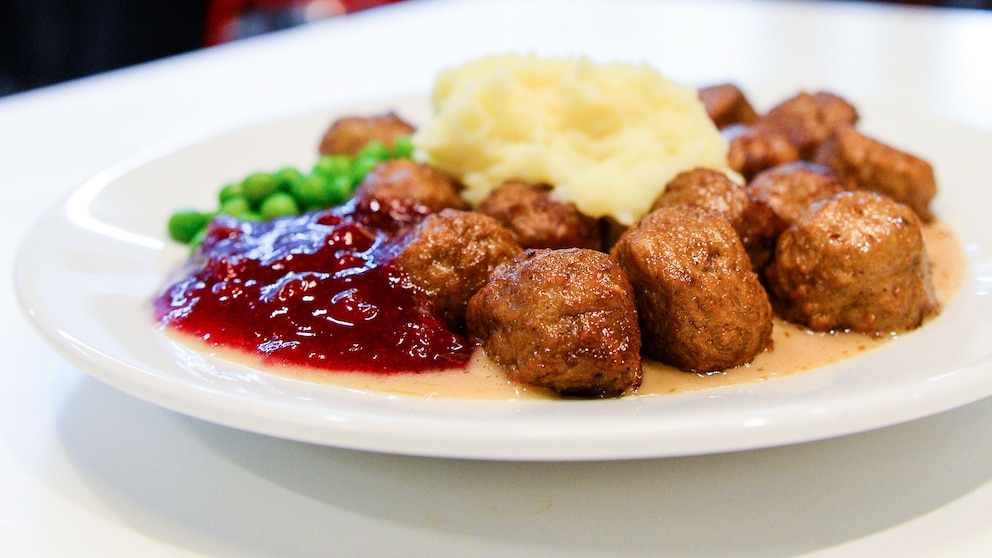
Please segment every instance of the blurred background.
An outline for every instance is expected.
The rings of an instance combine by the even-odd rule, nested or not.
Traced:
[[[0,97],[89,75],[333,17],[337,17],[402,1],[412,2],[418,0],[0,0]],[[952,8],[992,10],[992,0],[795,0],[791,1],[868,1],[933,8]]]

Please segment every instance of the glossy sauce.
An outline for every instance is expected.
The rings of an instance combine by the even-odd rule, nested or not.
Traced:
[[[419,217],[413,213],[398,217],[381,210],[376,204],[363,206],[352,203],[334,209],[270,221],[243,222],[224,216],[215,219],[198,251],[179,272],[180,279],[154,300],[156,317],[162,323],[216,347],[226,347],[257,354],[268,364],[377,373],[415,372],[466,367],[474,348],[463,337],[450,331],[439,313],[392,261],[405,230]]]
[[[415,396],[499,399],[555,397],[542,390],[513,384],[464,338],[448,331],[441,319],[392,262],[400,239],[410,220],[398,222],[372,211],[348,206],[335,210],[267,223],[216,222],[201,252],[181,271],[188,275],[155,300],[158,318],[190,343],[211,354],[252,365],[276,364],[268,369],[280,375],[354,389]],[[644,361],[644,380],[636,395],[662,395],[770,379],[820,367],[884,346],[888,338],[877,339],[854,333],[817,333],[776,318],[773,335],[775,349],[759,355],[748,365],[710,375],[687,373],[653,361]],[[955,235],[939,222],[924,227],[938,301],[944,304],[957,291],[966,265]]]

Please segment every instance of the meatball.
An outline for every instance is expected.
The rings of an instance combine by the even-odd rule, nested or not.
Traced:
[[[546,185],[533,185],[514,180],[504,183],[492,191],[476,209],[494,218],[510,230],[523,248],[569,248],[574,247],[600,249],[602,244],[597,220],[580,212],[574,204],[555,200],[551,194],[551,187]]]
[[[684,370],[701,372],[727,369],[748,363],[758,354],[771,346],[772,309],[766,293],[752,269],[743,245],[727,220],[713,213],[689,206],[661,207],[651,212],[628,230],[611,252],[627,274],[635,290],[645,355]]]
[[[936,313],[938,309],[931,278],[930,266],[919,219],[911,209],[883,195],[866,191],[843,193],[815,205],[779,238],[775,260],[767,271],[768,284],[776,311],[784,318],[818,331],[849,330],[877,336],[892,332],[909,330],[919,326],[925,317]]]
[[[755,270],[761,269],[770,259],[775,242],[784,225],[774,212],[762,202],[750,198],[744,188],[729,179],[724,173],[710,169],[697,168],[679,174],[669,182],[651,207],[652,211],[661,207],[689,205],[721,214],[728,219],[740,238],[751,260]]]
[[[801,161],[778,166],[761,172],[747,185],[746,189],[749,196],[753,199],[764,203],[773,210],[786,226],[790,225],[813,203],[830,197],[841,192],[851,189],[851,185],[826,167]]]
[[[736,85],[727,83],[701,88],[698,92],[699,97],[707,113],[716,126],[721,129],[734,124],[742,123],[746,124],[757,120],[758,116],[753,107],[743,93]]]
[[[832,138],[822,144],[815,158],[816,162],[827,166],[840,175],[851,179],[864,189],[879,192],[911,207],[924,222],[931,222],[934,218],[929,205],[936,192],[936,182],[932,166],[926,161],[869,137],[848,126],[838,129]]]
[[[860,119],[856,108],[843,98],[834,94],[826,92],[808,93],[802,92],[770,109],[760,120],[761,124],[776,129],[784,134],[799,152],[802,159],[810,159],[820,144],[831,136],[839,126],[853,125]]]
[[[732,221],[744,211],[750,200],[744,190],[723,173],[714,169],[696,168],[678,174],[666,184],[665,188],[653,203],[649,211],[664,207],[668,207],[685,204],[713,211],[725,215]]]
[[[799,152],[784,134],[770,127],[757,125],[749,126],[735,124],[723,129],[722,134],[728,142],[728,166],[743,176],[746,180],[750,180],[758,173],[768,168],[800,160]]]
[[[625,274],[607,254],[589,249],[573,248],[558,250],[527,250],[512,261],[498,267],[486,285],[469,301],[467,317],[469,334],[481,342],[486,355],[502,369],[512,381],[549,389],[566,396],[611,397],[629,393],[640,385],[642,374],[640,355],[641,337],[632,287]]]
[[[461,185],[442,172],[428,165],[404,159],[397,159],[384,162],[378,165],[369,172],[355,191],[354,197],[365,203],[375,202],[400,214],[412,207],[418,208],[421,213],[434,213],[446,208],[459,209],[467,209],[467,204],[460,197]]]
[[[459,331],[464,329],[465,313],[469,298],[484,285],[497,265],[511,259],[522,251],[509,232],[493,219],[475,212],[446,209],[428,216],[409,232],[395,261],[409,276],[412,282],[426,292],[442,313],[449,326]]]
[[[394,113],[390,112],[385,114],[371,117],[353,116],[341,118],[333,122],[322,138],[318,150],[323,155],[335,154],[355,155],[364,146],[372,141],[379,141],[391,148],[399,138],[411,135],[416,130],[413,126],[400,118]]]

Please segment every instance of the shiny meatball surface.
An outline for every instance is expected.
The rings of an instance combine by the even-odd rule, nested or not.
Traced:
[[[504,183],[492,191],[477,208],[479,212],[489,215],[511,230],[519,243],[525,248],[581,248],[600,249],[602,244],[597,220],[581,213],[573,204],[553,199],[551,186],[530,184],[515,180]]]
[[[844,127],[836,131],[831,139],[823,143],[818,150],[815,160],[842,176],[853,180],[860,188],[881,193],[909,206],[914,210],[923,222],[931,222],[935,218],[929,206],[937,191],[934,169],[928,162],[863,134],[851,127]]]
[[[825,166],[800,161],[777,166],[763,171],[747,184],[747,192],[750,197],[769,206],[786,226],[792,225],[811,204],[852,188],[852,185]]]
[[[841,96],[828,92],[801,92],[771,108],[759,121],[760,125],[770,127],[784,134],[797,149],[802,159],[810,159],[822,142],[830,138],[837,129],[843,126],[853,126],[861,119],[855,107]]]
[[[388,208],[395,208],[398,215],[413,207],[423,213],[434,213],[446,208],[459,209],[467,209],[467,204],[460,197],[460,185],[449,176],[428,165],[404,159],[397,159],[384,162],[372,169],[364,178],[354,193],[354,197],[363,203],[375,203]]]
[[[774,261],[767,271],[768,283],[777,312],[786,319],[818,331],[847,330],[876,335],[912,329],[938,310],[920,220],[910,208],[877,193],[859,191],[843,193],[817,204],[780,237]]]
[[[722,129],[721,133],[728,142],[728,165],[743,176],[746,180],[750,180],[758,173],[766,169],[780,165],[800,160],[800,154],[797,148],[791,143],[786,135],[768,126],[736,124]]]
[[[612,397],[629,393],[640,385],[642,372],[640,358],[641,336],[631,284],[619,266],[604,252],[575,248],[558,250],[527,250],[512,261],[498,267],[488,282],[469,302],[467,317],[469,334],[481,342],[486,355],[502,369],[512,381],[549,389],[567,396],[592,397]]]
[[[665,189],[654,202],[651,209],[687,205],[715,212],[727,218],[740,238],[756,271],[762,269],[771,258],[775,241],[785,225],[772,209],[762,202],[751,198],[743,187],[733,182],[723,172],[701,168],[679,173],[666,185]]]
[[[719,215],[692,207],[662,207],[646,216],[621,236],[611,252],[629,277],[637,295],[637,304],[643,336],[645,355],[684,370],[701,372],[727,369],[745,364],[771,345],[772,309],[765,291],[752,269],[743,245],[728,221]]]
[[[320,154],[327,155],[336,154],[355,155],[361,148],[372,141],[379,141],[389,147],[393,146],[398,139],[410,135],[415,131],[415,127],[402,119],[394,113],[390,112],[382,115],[368,117],[364,116],[350,116],[341,118],[333,122],[322,138],[318,149]]]
[[[466,307],[470,298],[487,282],[490,274],[498,265],[515,257],[522,250],[508,231],[491,218],[475,212],[446,209],[438,213],[429,215],[412,230],[396,260],[398,265],[406,271],[414,284],[423,289],[440,309],[449,325],[456,330],[464,330]]]
[[[732,221],[743,213],[750,200],[742,187],[732,181],[723,173],[712,169],[699,168],[679,173],[667,183],[663,192],[655,200],[649,210],[686,204],[724,214]]]
[[[699,97],[708,115],[717,127],[721,129],[734,124],[746,124],[757,120],[758,116],[755,110],[740,88],[731,83],[724,83],[701,88],[698,92]]]

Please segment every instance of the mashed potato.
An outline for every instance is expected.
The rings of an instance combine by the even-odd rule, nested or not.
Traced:
[[[432,95],[434,119],[413,135],[419,157],[455,176],[466,185],[465,199],[475,206],[495,187],[509,178],[553,185],[556,198],[574,203],[582,212],[596,217],[611,216],[623,224],[631,224],[642,216],[670,178],[682,171],[701,166],[727,171],[727,144],[708,117],[695,89],[673,83],[648,66],[623,63],[597,64],[583,58],[550,58],[511,55],[485,58],[440,73]]]

